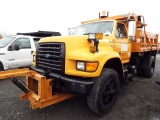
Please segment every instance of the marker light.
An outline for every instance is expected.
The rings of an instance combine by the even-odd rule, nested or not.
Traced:
[[[99,12],[99,18],[105,18],[109,16],[109,12],[107,11],[101,11],[103,12]]]
[[[88,38],[89,40],[98,39],[98,40],[103,38],[103,34],[101,33],[90,33],[88,36]]]

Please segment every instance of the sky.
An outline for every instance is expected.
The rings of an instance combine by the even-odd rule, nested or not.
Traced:
[[[146,31],[158,34],[160,33],[160,10],[159,1],[157,0],[0,0],[0,34],[5,35],[14,34],[18,32],[32,32],[40,30],[47,31],[56,31],[61,32],[62,35],[67,35],[68,33],[68,28],[70,28],[75,27],[80,25],[82,21],[84,21],[98,18],[98,13],[104,10],[109,11],[109,16],[110,16],[129,13],[129,12],[133,12],[137,14],[138,15],[143,15],[145,18],[145,23],[147,24]]]

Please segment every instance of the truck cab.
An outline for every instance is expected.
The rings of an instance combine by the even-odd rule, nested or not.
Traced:
[[[126,63],[130,61],[129,60],[131,56],[131,43],[129,39],[128,40],[127,28],[125,24],[121,22],[117,22],[116,20],[107,20],[105,21],[98,21],[87,23],[85,23],[79,26],[72,35],[83,35],[91,33],[102,33],[104,35],[102,39],[100,40],[99,41],[99,48],[105,44],[103,43],[107,43],[108,45],[107,47],[114,49],[112,50],[120,54],[120,57],[122,61],[122,63]],[[107,48],[106,49],[107,51]]]

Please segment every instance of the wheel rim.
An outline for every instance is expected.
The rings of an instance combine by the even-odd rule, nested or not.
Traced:
[[[112,80],[109,80],[107,84],[103,93],[103,102],[105,105],[111,103],[113,99],[116,92],[116,84],[115,80],[111,79]]]

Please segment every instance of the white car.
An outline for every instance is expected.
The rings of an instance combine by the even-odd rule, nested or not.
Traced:
[[[37,44],[40,39],[40,38],[45,37],[54,36],[58,36],[62,35],[58,32],[54,32],[38,31],[39,32],[25,33],[18,33],[18,35],[13,36],[9,36],[5,37],[0,40],[0,71],[5,70],[17,68],[24,67],[29,67],[33,64],[32,63],[33,58],[32,53],[35,49]]]

